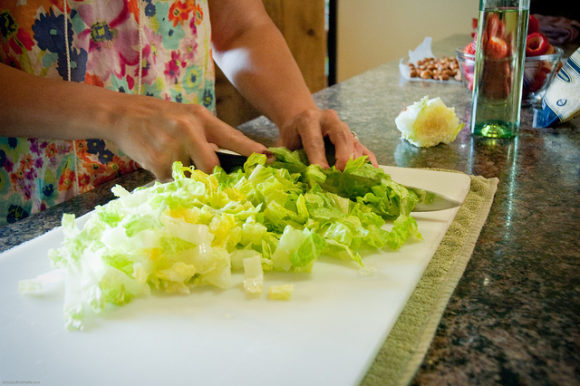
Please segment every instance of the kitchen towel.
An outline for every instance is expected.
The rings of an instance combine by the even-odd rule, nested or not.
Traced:
[[[486,221],[499,180],[495,178],[487,179],[480,176],[470,176],[471,182],[469,193],[429,264],[400,316],[361,383],[362,386],[389,385],[408,385],[420,366],[433,338],[449,299],[461,277],[470,258],[482,228]]]

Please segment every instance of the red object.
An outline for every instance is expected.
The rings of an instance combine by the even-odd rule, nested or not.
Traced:
[[[524,83],[526,86],[527,94],[535,92],[542,88],[545,84],[547,76],[550,74],[552,68],[551,64],[545,61],[539,61],[535,67],[530,67],[525,69],[524,79]]]
[[[468,54],[475,55],[476,49],[476,42],[475,40],[466,45],[463,51],[464,53]]]
[[[472,18],[472,30],[471,37],[475,39],[477,35],[478,19],[476,18]]]
[[[503,39],[496,36],[490,36],[485,45],[485,54],[489,57],[493,58],[498,59],[506,57],[508,52],[508,48],[507,43]]]
[[[505,26],[503,22],[502,22],[497,14],[489,14],[487,24],[487,33],[490,38],[495,37],[499,38],[504,39],[505,30]]]
[[[552,46],[544,35],[538,32],[534,32],[527,36],[526,47],[526,56],[537,56],[547,54],[551,49],[553,50]]]
[[[473,89],[474,79],[474,74],[466,71],[464,72],[464,76],[466,80],[468,85],[467,86],[470,91],[474,90]]]
[[[545,67],[540,67],[542,68],[537,69],[533,75],[529,89],[530,92],[535,92],[540,89],[543,85],[547,76],[547,73],[551,72],[550,71],[550,69]]]
[[[529,16],[528,31],[528,35],[540,31],[539,26],[539,21],[534,16],[530,14]]]

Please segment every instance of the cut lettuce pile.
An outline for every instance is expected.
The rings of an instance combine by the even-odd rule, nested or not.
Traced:
[[[155,292],[188,294],[193,287],[206,285],[226,289],[232,285],[232,271],[244,272],[244,287],[250,295],[262,292],[265,271],[309,272],[320,255],[348,260],[359,266],[363,265],[360,253],[401,247],[410,237],[420,238],[415,220],[409,215],[418,199],[417,194],[394,182],[382,169],[373,167],[365,157],[349,161],[343,173],[335,168],[325,169],[309,164],[303,151],[289,151],[284,148],[270,148],[277,159],[269,165],[264,154],[251,155],[242,168],[228,174],[218,166],[211,175],[176,162],[173,166],[173,181],[136,189],[130,193],[119,185],[112,188],[117,199],[96,208],[81,229],[76,226],[74,215],[63,215],[62,227],[65,237],[62,246],[49,252],[52,263],[65,274],[65,325],[71,329],[80,329],[87,318],[110,307],[126,304],[135,298]],[[28,293],[38,292],[42,285],[40,278],[21,282],[21,292]],[[288,299],[292,288],[287,285],[269,289],[273,299]]]

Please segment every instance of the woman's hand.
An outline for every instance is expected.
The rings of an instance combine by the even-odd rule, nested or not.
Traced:
[[[279,145],[291,149],[304,148],[310,162],[325,167],[329,167],[326,157],[326,151],[323,138],[327,137],[334,144],[335,152],[335,164],[338,169],[343,170],[348,160],[366,155],[374,166],[378,166],[375,155],[363,145],[358,140],[346,123],[342,121],[334,110],[308,109],[296,115],[280,128]]]
[[[157,179],[164,180],[171,176],[171,166],[174,161],[180,161],[187,166],[193,161],[196,167],[206,172],[211,172],[215,166],[219,164],[215,151],[219,147],[230,149],[244,155],[249,155],[254,152],[263,153],[268,150],[265,146],[250,139],[240,132],[217,118],[203,106],[170,102],[148,97],[119,94],[120,101],[115,105],[123,108],[112,107],[108,136],[130,157],[155,175]]]

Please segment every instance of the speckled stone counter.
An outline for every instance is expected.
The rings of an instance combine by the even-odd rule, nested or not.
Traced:
[[[420,150],[400,139],[393,120],[399,111],[425,95],[441,97],[448,106],[454,106],[459,117],[469,123],[470,94],[457,83],[404,82],[400,79],[397,62],[391,62],[315,94],[319,105],[337,110],[370,150],[374,151],[380,164],[407,167],[447,168],[485,177],[498,177],[500,181],[492,208],[467,268],[448,304],[433,342],[421,367],[413,380],[414,384],[580,384],[580,231],[580,119],[553,128],[539,129],[532,127],[532,109],[523,108],[521,133],[515,140],[493,140],[471,137],[466,127],[454,143]],[[36,236],[58,225],[63,211],[80,215],[111,199],[109,189],[116,182],[130,189],[152,180],[151,174],[140,171],[15,224],[0,228],[0,252]],[[264,117],[241,126],[248,135],[270,145],[275,142],[277,131]],[[469,41],[467,37],[454,36],[433,45],[435,56],[449,56]]]

